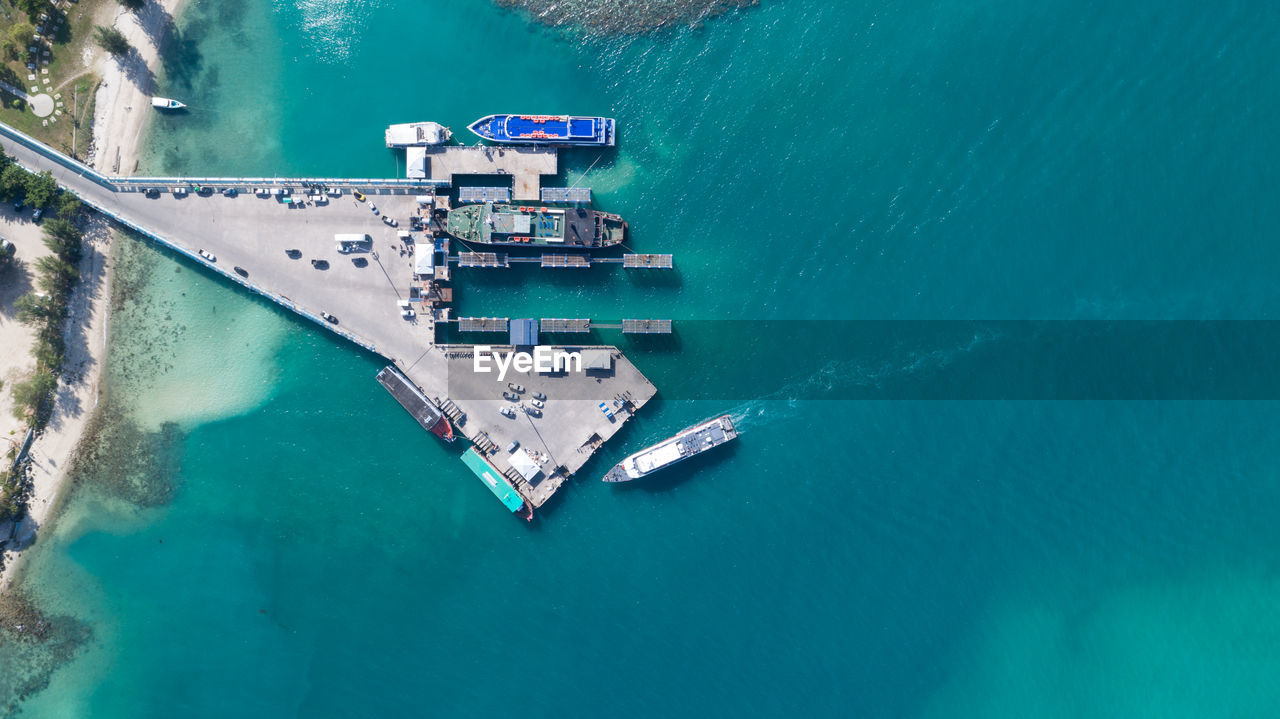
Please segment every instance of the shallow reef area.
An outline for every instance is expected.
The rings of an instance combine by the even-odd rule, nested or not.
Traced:
[[[757,5],[759,0],[495,0],[499,5],[524,11],[534,21],[554,27],[579,26],[593,34],[638,34],[680,25],[694,25],[732,9]]]

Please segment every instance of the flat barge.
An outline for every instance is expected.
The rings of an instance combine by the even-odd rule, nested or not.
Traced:
[[[487,140],[500,143],[560,146],[614,146],[616,141],[615,134],[615,121],[611,118],[562,115],[530,115],[496,114],[483,117],[470,124],[469,129],[475,134]]]
[[[451,425],[440,409],[432,402],[407,378],[393,366],[387,366],[377,374],[376,379],[419,423],[422,427],[449,443],[455,440]]]
[[[729,415],[724,415],[688,428],[665,440],[629,456],[610,469],[603,478],[603,482],[624,482],[642,478],[660,470],[737,438],[738,434]]]

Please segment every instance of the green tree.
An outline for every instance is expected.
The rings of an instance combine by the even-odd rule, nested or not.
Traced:
[[[45,171],[38,174],[29,174],[25,183],[26,197],[27,203],[33,207],[45,208],[53,201],[58,189],[56,182],[49,171]]]
[[[32,23],[37,21],[40,14],[46,12],[50,6],[48,0],[14,0],[13,6],[25,12]]]
[[[36,260],[35,266],[37,273],[37,286],[44,292],[52,296],[64,298],[68,295],[73,284],[79,275],[77,267],[53,256],[42,256]]]
[[[20,197],[25,187],[28,173],[19,165],[11,163],[0,174],[0,194],[6,201]]]
[[[72,193],[64,191],[58,194],[54,202],[55,214],[60,218],[72,220],[78,215],[82,207],[81,201]]]
[[[107,27],[99,26],[96,30],[96,41],[98,45],[114,56],[119,57],[126,55],[131,50],[131,46],[121,32],[112,27]]]
[[[81,256],[81,234],[78,228],[70,221],[59,217],[47,221],[44,226],[44,244],[61,259],[72,264],[77,263]]]
[[[119,4],[128,10],[135,12],[140,11],[145,6],[145,0],[118,0]]]
[[[30,46],[35,32],[35,28],[31,23],[23,22],[19,22],[10,29],[8,37],[12,42],[16,44],[20,53],[22,48]]]
[[[16,319],[23,324],[30,326],[39,326],[60,319],[61,310],[53,298],[34,293],[28,293],[17,298],[14,302]]]
[[[43,409],[51,399],[57,386],[57,377],[50,372],[37,372],[30,377],[15,384],[12,389],[12,394],[14,405],[14,416],[19,419],[26,419],[33,414],[37,419],[44,414]]]

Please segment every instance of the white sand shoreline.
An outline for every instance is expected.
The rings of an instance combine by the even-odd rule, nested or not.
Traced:
[[[30,451],[33,488],[27,516],[19,525],[19,531],[6,553],[0,573],[0,594],[4,593],[20,579],[24,560],[39,531],[47,531],[61,503],[70,464],[90,418],[97,407],[107,342],[111,244],[114,230],[104,218],[91,216],[85,235],[85,253],[80,265],[81,279],[72,298],[67,323],[67,356],[50,421],[34,442]],[[159,65],[159,46],[182,0],[153,0],[137,15],[112,7],[102,11],[112,13],[98,19],[104,23],[114,17],[114,24],[136,50],[121,60],[103,54],[96,67],[103,80],[97,92],[93,124],[95,151],[92,163],[99,171],[129,175],[134,171],[146,122],[151,116],[150,97],[153,92],[155,72]],[[23,548],[14,552],[13,544]]]

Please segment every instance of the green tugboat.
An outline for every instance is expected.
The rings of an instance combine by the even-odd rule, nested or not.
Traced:
[[[628,226],[619,215],[583,208],[569,208],[486,203],[459,207],[449,212],[445,228],[447,233],[463,241],[481,244],[547,247],[595,248],[611,247],[622,243]]]

